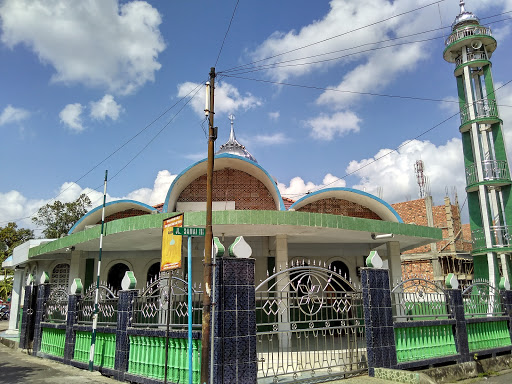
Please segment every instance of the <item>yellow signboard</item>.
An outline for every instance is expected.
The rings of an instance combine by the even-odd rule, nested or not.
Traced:
[[[181,214],[163,221],[162,250],[161,267],[160,271],[166,271],[181,268],[182,258],[182,236],[174,235],[174,227],[183,227],[183,214]]]

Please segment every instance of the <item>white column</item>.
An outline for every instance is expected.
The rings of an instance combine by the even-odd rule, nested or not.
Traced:
[[[400,243],[397,241],[390,241],[386,243],[387,256],[389,269],[390,273],[390,277],[391,287],[396,284],[397,280],[400,280],[402,276],[401,264],[400,251]]]
[[[278,314],[279,338],[279,344],[281,350],[287,349],[291,347],[291,337],[289,315],[288,293],[290,289],[289,284],[289,276],[287,272],[284,274],[280,275],[276,284],[276,289],[280,293],[279,297],[283,300],[285,300],[286,309]],[[285,269],[288,264],[288,250],[287,235],[276,235],[275,240],[275,258],[276,270]]]
[[[22,294],[22,290],[25,283],[23,280],[24,274],[24,269],[19,269],[14,272],[12,295],[11,293],[11,303],[10,312],[9,327],[6,333],[9,334],[14,334],[18,333],[18,315],[20,307],[20,301]]]
[[[82,251],[76,251],[76,250],[71,252],[70,269],[69,271],[68,286],[70,288],[75,278],[82,278],[82,276],[80,276],[80,262],[82,258]]]

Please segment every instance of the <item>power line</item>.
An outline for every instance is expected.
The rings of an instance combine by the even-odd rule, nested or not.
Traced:
[[[440,99],[426,98],[411,96],[395,95],[389,94],[385,94],[370,92],[362,92],[347,90],[343,90],[335,88],[329,88],[314,86],[275,81],[230,75],[222,75],[222,77],[227,77],[260,82],[272,84],[316,90],[337,92],[344,93],[362,95],[381,97],[403,99],[423,101],[437,102],[452,103],[459,103],[459,101],[453,100]],[[512,107],[507,105],[499,105],[505,107]]]
[[[221,46],[215,63],[215,67],[216,67],[220,57],[222,50],[228,34],[236,12],[239,2],[239,0],[237,0],[236,4],[233,11],[230,21],[223,40]]]
[[[420,10],[443,2],[447,0],[440,0],[429,4],[407,11],[394,15],[376,22],[371,23],[342,33],[337,35],[326,38],[303,46],[276,54],[263,59],[257,60],[250,63],[244,65],[231,68],[231,70],[248,65],[249,65],[264,61],[290,53],[323,43],[327,41],[331,40],[371,27],[408,14],[413,13]]]
[[[389,156],[391,153],[396,152],[401,148],[409,144],[413,141],[423,136],[429,132],[442,125],[456,116],[460,114],[458,112],[445,119],[441,122],[421,133],[412,139],[406,141],[392,150],[381,156],[376,158],[355,170],[346,174],[343,176],[329,183],[321,185],[312,190],[309,191],[305,194],[313,193],[346,178],[347,177],[354,174],[385,157]],[[494,90],[491,94],[495,94],[498,90],[506,86],[512,82],[512,80],[510,80],[505,83],[499,87]],[[304,193],[299,194],[288,194],[285,196],[295,196],[304,195]]]
[[[194,96],[191,97],[179,111],[157,134],[158,135],[162,132],[164,128],[168,126],[177,115],[190,101],[197,93],[202,83],[200,83],[186,95],[181,98],[163,112],[137,133],[121,145],[111,153],[99,162],[79,178],[71,183],[68,187],[63,190],[56,196],[48,200],[47,204],[52,201],[54,201],[65,192],[87,176],[89,174],[131,142],[164,116],[171,110],[188,97],[195,91]],[[39,210],[39,209],[28,216],[19,218],[17,219],[0,222],[0,224],[3,224],[11,222],[17,222],[23,220],[32,218]],[[90,188],[95,191],[99,188],[102,188],[103,184],[94,189]],[[111,180],[120,173],[118,171]],[[150,141],[152,142],[156,137],[156,136]],[[131,162],[135,158],[132,158]],[[147,147],[146,145],[143,150]],[[122,168],[123,170],[126,166]]]
[[[357,49],[367,46],[371,46],[415,36],[447,29],[452,27],[447,26],[423,31],[407,35],[387,39],[375,42],[366,43],[347,48],[341,49],[319,54],[313,55],[266,64],[250,67],[251,64],[247,64],[231,69],[218,72],[220,74],[242,74],[278,68],[311,65],[329,61],[337,60],[348,57],[364,53],[393,47],[403,45],[431,41],[445,38],[445,36],[438,36],[430,38],[394,44],[363,50],[332,58],[310,62],[284,65],[283,64],[329,55],[339,52]],[[511,18],[507,18],[488,23],[489,25],[512,20]],[[502,14],[509,13],[510,12],[505,12]]]

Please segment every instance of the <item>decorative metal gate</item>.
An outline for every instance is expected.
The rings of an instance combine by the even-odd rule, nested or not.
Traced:
[[[361,290],[356,288],[340,274],[323,266],[309,266],[303,263],[280,271],[270,276],[256,287],[258,383],[318,382],[347,377],[367,369],[366,344],[364,330],[364,320]]]

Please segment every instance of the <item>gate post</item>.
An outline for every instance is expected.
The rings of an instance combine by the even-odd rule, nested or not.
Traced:
[[[33,284],[33,276],[29,275],[27,279],[27,284],[25,287],[24,302],[21,322],[20,331],[20,340],[19,347],[22,349],[29,349],[31,340],[32,342],[31,334],[33,330],[32,326],[33,322],[32,320],[34,315],[33,302],[32,296],[35,291]]]
[[[43,320],[43,316],[45,309],[45,304],[49,297],[50,293],[49,274],[43,271],[41,277],[40,284],[37,288],[37,296],[36,303],[34,329],[33,352],[36,356],[40,349],[41,345],[41,340],[42,334],[41,323]]]
[[[512,340],[512,292],[510,289],[510,284],[506,278],[502,278],[500,282],[500,294],[501,298],[506,314],[509,318],[508,324],[510,336]]]
[[[257,376],[256,339],[255,287],[254,283],[255,259],[226,257],[224,258],[217,258],[215,272],[216,290],[214,320],[214,346],[213,375],[215,384],[231,383],[236,384],[255,384]]]
[[[462,295],[462,291],[458,287],[458,282],[454,278],[454,274],[448,274],[445,283],[448,287],[446,290],[447,299],[450,311],[456,323],[455,326],[454,338],[457,350],[460,355],[460,362],[467,362],[472,360],[469,350],[469,346],[467,330],[467,325],[464,312],[464,308]]]
[[[114,370],[116,371],[115,376],[116,380],[124,381],[125,374],[128,368],[129,350],[130,346],[126,328],[130,327],[133,319],[133,308],[134,300],[137,296],[138,292],[135,288],[137,281],[132,271],[127,271],[121,283],[123,289],[119,292],[118,311],[117,320],[115,357]]]
[[[382,269],[382,261],[376,251],[372,251],[366,260],[367,268],[361,268],[361,276],[366,338],[369,376],[374,376],[374,368],[395,368],[397,364],[396,348],[394,334],[389,274],[389,270]]]
[[[76,322],[77,318],[77,310],[78,304],[81,298],[82,289],[83,289],[82,283],[80,278],[76,278],[73,282],[71,288],[71,293],[68,298],[68,306],[66,322],[66,334],[64,354],[64,362],[69,365],[74,356],[74,352],[76,339],[76,335],[74,330],[74,326]]]

